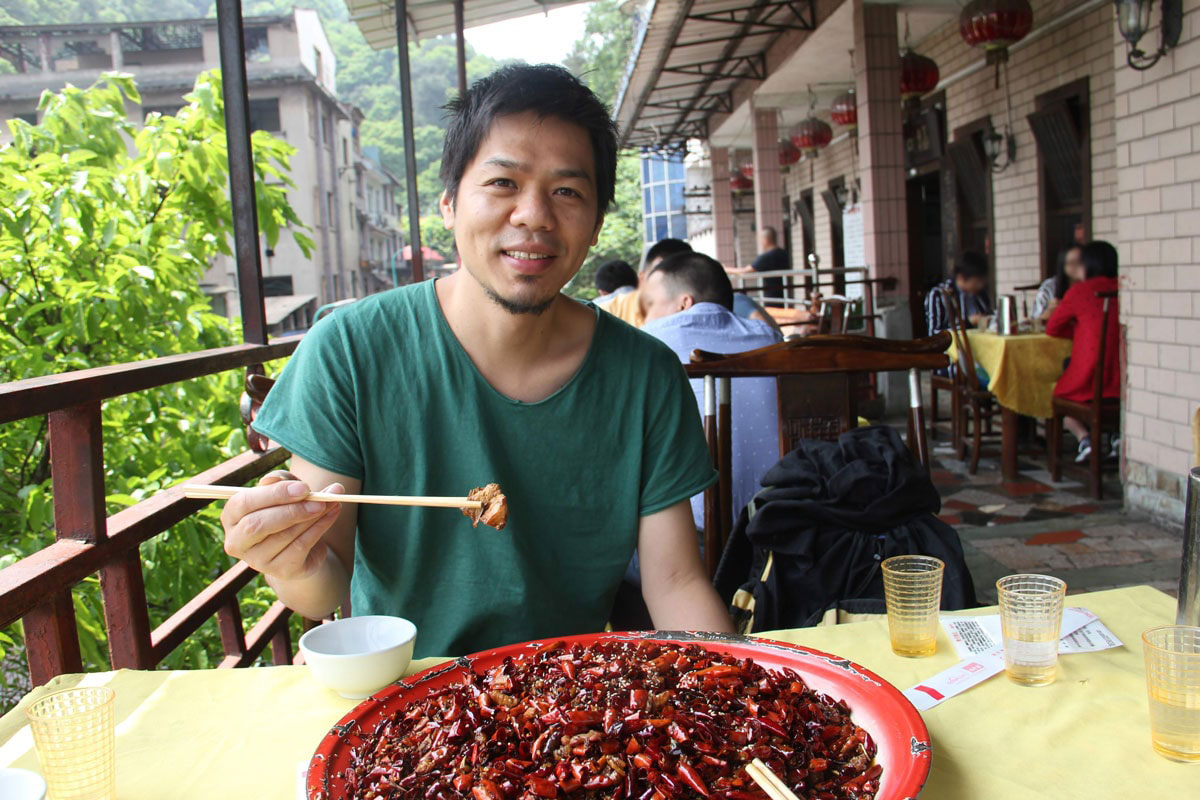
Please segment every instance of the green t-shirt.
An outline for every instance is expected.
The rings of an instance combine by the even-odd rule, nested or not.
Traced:
[[[368,297],[323,319],[304,338],[259,412],[253,428],[316,466],[361,479],[364,493],[461,496],[474,487],[497,481],[508,498],[508,523],[504,531],[472,526],[459,510],[360,505],[351,596],[353,613],[400,615],[418,625],[416,656],[458,655],[514,642],[603,629],[624,570],[635,547],[639,517],[660,511],[703,490],[715,480],[693,395],[676,355],[662,343],[598,310],[594,339],[579,371],[556,393],[537,403],[517,402],[498,393],[479,373],[449,327],[430,281]]]

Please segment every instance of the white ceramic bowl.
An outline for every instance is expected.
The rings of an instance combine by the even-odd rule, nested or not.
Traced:
[[[46,784],[40,775],[30,770],[17,768],[5,768],[0,770],[0,798],[7,800],[44,800],[46,792]]]
[[[365,698],[402,676],[410,663],[417,631],[413,623],[400,617],[384,616],[356,616],[323,624],[308,631],[299,639],[299,647],[314,677],[321,683],[346,698],[355,699]]]

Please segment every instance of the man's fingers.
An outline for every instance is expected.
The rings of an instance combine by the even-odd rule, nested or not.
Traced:
[[[265,486],[273,484],[283,480],[299,480],[296,476],[285,470],[275,470],[263,476],[259,482],[258,486]]]
[[[251,513],[264,509],[291,504],[295,504],[309,493],[309,487],[304,482],[293,480],[281,480],[270,484],[246,489],[237,493],[227,501],[221,515],[221,519],[227,530],[231,529]]]
[[[316,550],[321,538],[333,523],[337,516],[336,506],[280,549],[277,554],[264,565],[264,571],[268,574],[278,574],[287,575],[306,574],[315,565],[310,562],[309,554]]]

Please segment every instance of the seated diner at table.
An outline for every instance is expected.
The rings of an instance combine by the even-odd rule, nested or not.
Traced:
[[[1035,296],[1031,317],[1044,323],[1048,320],[1071,286],[1084,279],[1084,270],[1081,258],[1082,246],[1078,244],[1072,244],[1059,252],[1054,275],[1042,282]]]
[[[951,329],[951,320],[942,296],[945,289],[956,292],[959,311],[967,327],[977,327],[993,313],[987,291],[988,267],[987,257],[973,251],[965,251],[954,266],[952,276],[937,284],[928,291],[925,300],[925,316],[928,335]],[[976,372],[981,385],[987,387],[991,376],[977,363]],[[954,365],[935,371],[940,375],[950,375]]]
[[[498,69],[451,102],[441,169],[443,223],[453,232],[462,267],[449,276],[374,295],[327,316],[305,336],[261,408],[253,428],[293,453],[290,473],[275,473],[231,498],[222,512],[226,551],[264,574],[284,605],[314,620],[333,613],[349,593],[354,614],[401,615],[417,624],[416,656],[458,655],[519,641],[604,629],[620,579],[635,547],[640,551],[644,599],[657,628],[731,631],[731,621],[701,564],[689,499],[716,480],[692,393],[676,354],[652,337],[561,293],[596,241],[613,196],[617,147],[615,126],[597,97],[562,67],[518,65]],[[455,510],[305,502],[309,489],[354,493],[462,496],[468,488],[497,481],[508,496],[508,525],[503,531],[473,527]]]
[[[694,349],[718,353],[739,353],[778,343],[782,338],[777,329],[760,321],[742,318],[733,312],[734,293],[728,276],[716,260],[701,253],[672,255],[657,265],[647,276],[641,289],[647,316],[643,331],[666,343],[684,363],[688,363]],[[737,409],[732,428],[732,520],[760,489],[760,479],[779,460],[777,392],[775,379],[767,377],[732,381],[732,407]],[[698,530],[704,527],[703,494],[692,497],[693,516]],[[691,381],[698,408],[703,408],[703,379],[694,377]]]
[[[1085,245],[1079,250],[1085,279],[1070,288],[1047,321],[1046,333],[1051,336],[1073,340],[1072,351],[1064,372],[1055,385],[1054,396],[1079,402],[1090,402],[1094,392],[1095,371],[1098,365],[1100,332],[1103,319],[1103,301],[1095,293],[1117,291],[1118,253],[1109,242],[1097,240]],[[1117,306],[1113,303],[1106,334],[1103,397],[1119,399],[1121,386],[1120,365],[1120,336]],[[1082,463],[1087,460],[1093,446],[1101,446],[1101,442],[1091,442],[1087,426],[1081,421],[1069,416],[1064,418],[1064,424],[1079,441],[1076,462]],[[1116,456],[1119,446],[1119,437],[1114,437],[1108,444],[1108,455]]]
[[[639,289],[621,295],[602,305],[604,309],[625,322],[639,328],[643,325],[645,320]],[[656,265],[671,254],[691,252],[693,248],[686,242],[676,238],[665,238],[650,246],[644,256],[642,269],[638,273],[639,285]]]
[[[638,274],[625,260],[614,259],[604,263],[597,269],[595,277],[595,285],[598,295],[594,302],[598,306],[602,307],[617,297],[635,291],[638,287]]]

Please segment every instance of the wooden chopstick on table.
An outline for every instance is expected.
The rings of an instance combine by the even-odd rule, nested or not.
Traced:
[[[328,492],[311,492],[301,500],[325,502],[372,504],[470,509],[482,508],[482,501],[459,497],[368,495],[341,494]],[[186,497],[196,499],[228,499],[245,487],[191,484],[180,487]]]
[[[745,770],[758,785],[774,800],[800,800],[787,786],[761,759],[756,758],[745,766]]]

